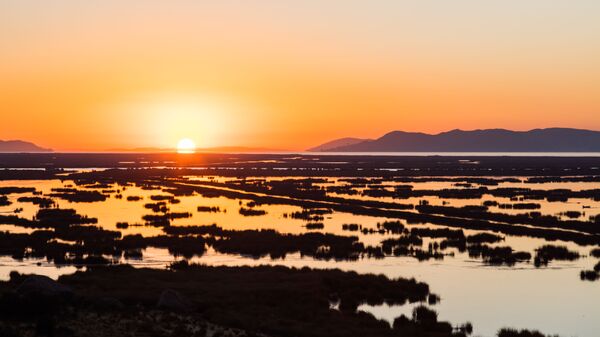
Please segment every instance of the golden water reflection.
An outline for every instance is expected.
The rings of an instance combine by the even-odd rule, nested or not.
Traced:
[[[580,282],[578,275],[579,270],[592,268],[596,260],[587,256],[590,248],[567,242],[556,241],[551,243],[566,246],[581,253],[585,257],[571,262],[552,262],[549,268],[535,268],[532,263],[520,263],[513,267],[486,266],[479,260],[472,259],[465,253],[454,252],[454,257],[420,262],[410,257],[388,257],[384,259],[360,259],[356,261],[321,261],[289,253],[285,260],[259,259],[218,253],[211,249],[201,257],[195,257],[191,261],[215,265],[245,265],[276,264],[294,267],[337,268],[365,273],[381,273],[391,277],[412,277],[428,283],[433,291],[442,296],[442,302],[436,306],[442,320],[461,322],[468,318],[474,325],[476,335],[491,336],[500,328],[505,326],[539,329],[547,333],[556,333],[568,336],[593,337],[600,331],[600,311],[597,306],[597,300],[600,296],[600,283]],[[239,214],[240,207],[249,201],[222,197],[210,198],[195,194],[177,197],[179,203],[167,205],[172,212],[190,212],[192,217],[172,220],[172,226],[206,225],[215,224],[226,229],[274,229],[280,232],[298,234],[306,232],[306,221],[284,216],[303,208],[289,205],[261,205],[255,206],[268,212],[263,216],[243,216]],[[80,214],[98,218],[98,226],[128,234],[140,234],[147,236],[163,234],[162,228],[143,225],[142,216],[153,213],[143,205],[152,202],[151,196],[170,195],[158,189],[147,190],[134,186],[115,186],[109,188],[121,191],[122,198],[116,198],[115,192],[104,202],[76,203],[55,198],[59,208],[74,208]],[[336,212],[325,215],[323,232],[345,235],[355,235],[367,245],[376,245],[391,234],[365,234],[341,230],[343,224],[356,223],[366,228],[374,228],[386,218]],[[7,256],[0,259],[0,279],[7,279],[10,271],[44,274],[55,278],[63,274],[72,273],[78,269],[72,266],[57,267],[42,260],[15,261]],[[570,210],[580,210],[586,205],[586,217],[600,213],[599,202],[587,199],[573,200],[569,203],[540,201],[542,214],[556,214]],[[164,268],[177,259],[165,249],[149,248],[143,251],[143,260],[120,260],[138,267]],[[435,197],[402,199],[378,198],[372,200],[417,204],[421,199],[438,206],[445,201],[453,206],[480,205],[484,200],[509,201],[487,195],[482,199],[442,199]],[[69,186],[71,181],[41,180],[37,181],[1,181],[0,186],[34,187],[44,194],[51,193],[51,189]],[[505,235],[505,241],[494,245],[508,245],[517,250],[531,252],[548,241],[539,238]],[[9,199],[14,204],[0,207],[0,214],[12,214],[16,208],[23,208],[19,216],[31,219],[39,209],[36,205],[16,201],[21,194],[10,194]],[[510,186],[543,189],[563,188],[584,189],[598,188],[598,183],[561,183],[535,184],[503,183],[506,187]],[[381,318],[391,320],[402,313],[409,313],[411,306],[393,307],[384,305],[377,307],[361,306]],[[432,189],[455,188],[450,182],[412,183],[414,189]],[[31,233],[31,229],[8,225],[0,225],[0,230],[16,233]],[[218,207],[222,212],[197,212],[197,206]],[[233,178],[215,177],[193,177],[197,180],[228,181]],[[115,225],[120,222],[141,225],[120,229]],[[338,179],[329,178],[327,184],[343,184]],[[407,226],[442,227],[429,224]],[[141,200],[129,201],[132,196],[140,196]],[[511,209],[502,211],[507,213],[520,211]],[[424,247],[432,240],[424,238]],[[464,230],[468,235],[477,231]],[[354,198],[370,198],[361,196],[350,196]],[[268,179],[287,179],[280,177]]]

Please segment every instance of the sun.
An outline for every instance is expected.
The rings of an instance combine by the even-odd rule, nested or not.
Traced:
[[[196,149],[196,145],[194,141],[188,138],[184,138],[180,140],[179,141],[177,145],[177,152],[185,154],[194,153]]]

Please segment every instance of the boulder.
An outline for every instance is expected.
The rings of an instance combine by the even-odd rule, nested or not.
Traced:
[[[21,295],[27,296],[28,295],[42,295],[54,297],[55,296],[61,297],[66,296],[70,296],[73,294],[73,290],[69,287],[61,284],[57,282],[46,276],[40,275],[30,275],[16,288],[16,292]]]

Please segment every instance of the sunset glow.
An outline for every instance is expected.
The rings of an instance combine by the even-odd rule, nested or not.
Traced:
[[[193,140],[192,140],[188,138],[184,138],[179,141],[177,145],[177,152],[183,154],[187,154],[194,153],[196,149],[196,145]]]
[[[244,146],[298,151],[338,137],[376,138],[392,130],[439,132],[452,129],[505,128],[520,130],[555,126],[600,129],[600,121],[589,117],[600,112],[600,43],[600,4],[595,1],[446,1],[326,1],[261,1],[254,3],[223,1],[206,2],[100,1],[89,7],[85,2],[63,0],[40,2],[8,0],[0,3],[0,132],[3,139],[25,139],[56,150],[77,151],[147,147],[169,148],[184,134],[201,137],[199,147]]]
[[[600,325],[600,0],[0,0],[0,336],[166,336],[189,337],[227,336],[370,337],[599,337]]]

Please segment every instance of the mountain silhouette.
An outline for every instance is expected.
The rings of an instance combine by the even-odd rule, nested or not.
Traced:
[[[319,152],[330,151],[330,150],[342,147],[354,145],[363,142],[371,140],[369,139],[363,139],[359,138],[345,137],[347,138],[342,138],[331,141],[309,149],[306,151],[315,152]]]
[[[492,129],[465,131],[457,129],[437,134],[431,134],[412,132],[394,131],[374,140],[367,140],[353,144],[330,147],[316,151],[327,152],[600,152],[600,132],[596,131],[567,128],[549,128],[526,131],[514,131],[502,129]],[[336,142],[334,141],[323,145]]]
[[[12,140],[4,141],[0,140],[0,153],[19,152],[51,152],[53,150],[40,147],[30,142],[23,141],[19,140]]]

